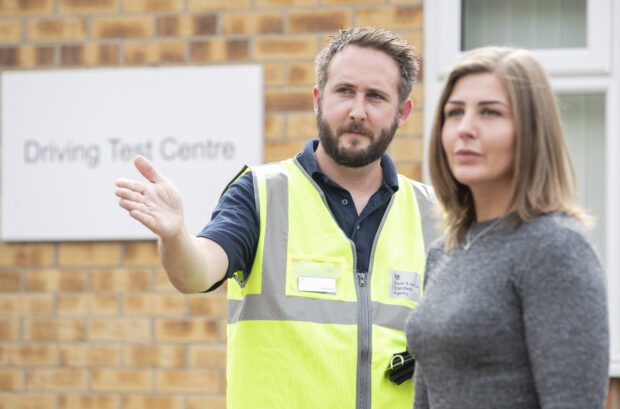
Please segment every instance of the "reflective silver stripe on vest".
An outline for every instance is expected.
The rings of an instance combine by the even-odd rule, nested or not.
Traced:
[[[432,187],[413,180],[409,180],[413,189],[418,206],[420,217],[425,248],[425,253],[427,253],[431,243],[438,237],[441,235],[441,225],[438,219],[439,214],[437,208],[437,201]]]
[[[243,300],[229,300],[229,310],[237,311],[237,313],[229,316],[229,323],[247,320],[276,320],[309,322],[325,324],[335,324],[352,325],[357,323],[356,318],[357,306],[355,302],[348,302],[307,298],[297,296],[293,297],[277,294],[271,294],[268,298],[261,295],[246,295]]]

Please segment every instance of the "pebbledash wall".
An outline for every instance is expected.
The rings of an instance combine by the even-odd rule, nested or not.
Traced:
[[[131,408],[188,409],[225,407],[225,343],[226,305],[224,288],[210,294],[181,295],[169,283],[160,266],[154,241],[131,242],[72,242],[12,243],[0,242],[0,409],[106,409]],[[314,82],[314,57],[339,27],[376,26],[397,31],[423,54],[422,0],[0,0],[0,70],[15,70],[143,66],[186,66],[212,64],[263,64],[265,101],[264,149],[266,162],[286,158],[299,151],[306,139],[316,135],[311,93]],[[421,179],[422,145],[422,81],[413,89],[414,113],[394,139],[391,151],[400,172],[414,178]],[[620,408],[620,381],[612,381],[607,408]]]

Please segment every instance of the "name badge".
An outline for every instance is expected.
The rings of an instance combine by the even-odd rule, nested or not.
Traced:
[[[302,292],[311,292],[331,294],[336,294],[336,278],[332,277],[316,277],[300,276],[298,279],[298,290]]]

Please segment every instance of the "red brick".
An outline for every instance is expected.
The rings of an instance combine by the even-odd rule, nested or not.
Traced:
[[[92,290],[99,291],[114,291],[118,292],[133,291],[145,291],[150,289],[151,274],[148,270],[137,268],[120,268],[108,270],[96,270],[92,272],[91,281]]]
[[[0,266],[34,266],[49,265],[53,263],[55,254],[54,245],[48,244],[16,244],[0,243]],[[12,60],[14,57],[17,61],[17,50],[13,47],[0,48],[0,64],[5,65],[3,60]]]
[[[21,390],[24,384],[23,379],[23,374],[21,370],[15,369],[0,369],[0,391],[12,391]]]
[[[203,341],[212,341],[217,339],[218,331],[218,325],[216,321],[204,319],[186,320],[178,320],[160,319],[155,324],[155,328],[156,338],[159,342],[164,341],[176,341],[180,342]]]
[[[102,395],[79,395],[60,395],[58,401],[58,409],[118,409],[120,399],[118,396]]]
[[[68,19],[64,20],[58,19],[31,20],[28,25],[28,39],[34,41],[67,40],[72,41],[85,39],[86,34],[86,20],[82,19]]]
[[[19,344],[11,347],[9,360],[12,365],[19,366],[48,366],[57,365],[59,361],[58,347],[56,345],[42,344]]]
[[[12,43],[19,42],[21,38],[22,25],[21,21],[17,20],[5,20],[0,22],[0,42],[10,42]]]
[[[61,47],[61,65],[67,66],[78,65],[84,65],[84,51],[83,46],[79,45],[67,45]]]
[[[419,136],[420,138],[423,134],[423,111],[413,110],[409,116],[402,126],[398,130],[397,136],[398,135]],[[416,159],[422,160],[422,156],[416,156]]]
[[[34,316],[50,316],[54,314],[54,296],[51,294],[33,294],[13,293],[13,294],[0,295],[0,315],[17,317]]]
[[[60,0],[59,9],[61,13],[90,13],[113,12],[118,10],[118,0]]]
[[[19,291],[21,286],[21,276],[20,272],[16,271],[0,271],[0,291]]]
[[[260,37],[255,40],[255,58],[258,60],[288,60],[295,59],[314,60],[316,54],[318,50],[316,37]]]
[[[284,135],[284,114],[267,114],[265,117],[265,127],[264,132],[267,140],[274,140],[281,139]]]
[[[306,140],[299,139],[301,140],[270,141],[267,141],[265,148],[265,162],[273,162],[286,159],[291,157],[298,153],[302,150]]]
[[[255,0],[255,6],[263,8],[288,7],[311,6],[318,4],[318,0]]]
[[[61,345],[59,352],[59,358],[61,366],[74,367],[86,367],[109,366],[118,366],[121,362],[121,358],[120,347],[116,345],[96,344],[87,343],[89,344],[83,344]]]
[[[90,316],[115,315],[119,313],[119,305],[118,296],[114,295],[102,295],[90,293],[86,294],[60,294],[58,297],[58,315]]]
[[[131,345],[125,346],[125,361],[128,366],[139,367],[179,368],[184,366],[186,362],[185,355],[185,347],[181,346],[165,345],[150,345]]]
[[[265,86],[280,85],[284,85],[284,64],[278,63],[271,64],[262,64],[263,72],[263,76]]]
[[[210,370],[158,370],[156,377],[156,390],[163,392],[177,392],[194,393],[217,392],[220,388],[220,371]]]
[[[288,69],[288,83],[294,85],[315,85],[315,68],[314,64],[310,63],[304,64],[298,63],[296,64],[291,64]]]
[[[192,345],[189,347],[188,362],[188,367],[193,368],[219,368],[224,369],[226,366],[226,345]]]
[[[41,46],[43,47],[36,47],[35,52],[36,58],[35,56],[37,66],[49,66],[55,64],[55,51],[54,47]]]
[[[125,12],[154,12],[177,11],[181,11],[183,8],[183,0],[130,0],[123,3]]]
[[[192,35],[211,35],[216,33],[217,27],[217,15],[213,14],[207,14],[203,15],[198,15],[194,16],[193,24],[193,28]]]
[[[194,10],[209,10],[230,9],[234,9],[236,10],[245,8],[249,8],[251,5],[251,0],[189,0],[189,9],[193,11]]]
[[[232,34],[253,35],[260,34],[279,33],[283,33],[283,15],[280,13],[270,13],[249,12],[245,13],[237,13],[224,15],[222,18],[223,33],[228,35]]]
[[[287,121],[287,128],[286,132],[288,137],[297,139],[314,137],[317,133],[316,122],[316,115],[312,112],[307,113],[303,113],[289,114]]]
[[[150,316],[183,315],[186,310],[185,304],[187,296],[180,294],[129,294],[124,296],[123,303],[123,311],[125,315],[130,316],[137,315]]]
[[[185,60],[185,42],[157,42],[155,43],[125,43],[124,48],[124,58],[126,63],[131,64],[143,64],[166,63],[178,63]],[[147,260],[152,263],[158,262],[158,256],[157,259]],[[125,264],[131,265],[134,263],[126,263]]]
[[[183,409],[185,408],[183,396],[123,396],[123,409]]]
[[[233,39],[229,40],[217,39],[212,40],[198,41],[192,42],[190,46],[190,57],[192,61],[209,62],[236,61],[249,59],[249,42],[245,39]]]
[[[76,242],[74,243],[61,243],[59,246],[59,264],[69,266],[91,266],[118,265],[120,258],[121,248],[119,243],[103,242]]]
[[[77,369],[42,369],[38,368],[29,370],[27,377],[28,390],[39,391],[53,391],[57,390],[68,391],[80,391],[85,389],[87,384],[87,374],[85,370]]]
[[[226,401],[225,397],[218,397],[216,396],[212,397],[192,396],[188,396],[187,401],[188,405],[187,409],[199,409],[203,408],[216,409],[226,409]]]
[[[42,394],[30,392],[27,395],[20,392],[21,393],[0,393],[0,409],[56,409],[56,395],[50,394]]]
[[[122,263],[129,266],[142,265],[160,265],[160,259],[157,248],[157,241],[137,241],[135,242],[130,242],[125,244],[123,250]]]
[[[290,33],[309,32],[316,32],[327,31],[331,32],[336,31],[342,27],[347,27],[351,25],[351,16],[349,11],[345,10],[335,10],[322,11],[313,11],[293,12],[289,13],[288,25]]]
[[[126,17],[122,18],[105,18],[93,19],[92,26],[93,37],[97,39],[114,38],[118,39],[129,38],[142,38],[151,36],[153,32],[152,21],[151,17]]]
[[[0,320],[0,341],[15,341],[19,339],[19,321],[15,320]]]
[[[18,15],[52,14],[53,8],[53,0],[19,0],[15,1],[2,1],[0,14],[3,16]]]
[[[189,303],[189,314],[193,316],[198,315],[213,317],[226,317],[227,313],[227,301],[225,295],[199,294],[195,294],[187,296]]]
[[[423,177],[422,172],[422,163],[396,163],[396,167],[398,172],[399,173],[410,178],[418,181],[422,181]]]
[[[313,111],[313,99],[311,89],[306,90],[268,90],[265,96],[265,108],[266,112],[291,111]]]
[[[79,341],[85,339],[84,323],[79,320],[61,319],[57,319],[37,320],[31,319],[25,321],[24,335],[24,339],[28,340],[45,341]]]
[[[116,392],[129,391],[142,392],[150,390],[152,381],[152,376],[150,370],[127,370],[105,369],[97,369],[92,372],[91,386],[92,390],[99,391],[105,391]]]
[[[77,271],[50,269],[46,269],[42,270],[33,270],[28,272],[26,278],[26,289],[29,291],[83,291],[86,287],[86,274],[82,271]]]
[[[419,6],[402,6],[400,7],[388,7],[361,9],[357,9],[355,21],[358,26],[371,26],[382,27],[388,29],[407,29],[422,28],[422,8]]]
[[[129,319],[120,318],[116,319],[91,319],[88,325],[90,339],[100,341],[119,341],[140,343],[141,342],[147,342],[151,340],[151,336],[150,323],[148,319]]]

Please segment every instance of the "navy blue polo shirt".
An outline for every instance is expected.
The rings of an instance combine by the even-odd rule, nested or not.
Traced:
[[[375,236],[392,195],[398,190],[398,180],[394,163],[388,155],[384,155],[380,162],[383,173],[383,183],[371,197],[363,211],[358,215],[350,193],[332,180],[320,170],[314,154],[319,140],[310,140],[306,144],[302,152],[297,155],[297,159],[306,172],[311,176],[323,192],[329,207],[341,229],[354,244],[357,255],[357,268],[359,272],[368,272],[370,257]],[[212,287],[209,291],[219,287],[224,280],[231,277],[235,271],[243,271],[245,276],[250,273],[253,263],[259,238],[259,218],[255,204],[253,181],[251,173],[246,173],[230,186],[221,198],[212,215],[212,219],[198,235],[216,241],[225,251],[230,261],[226,277]]]

